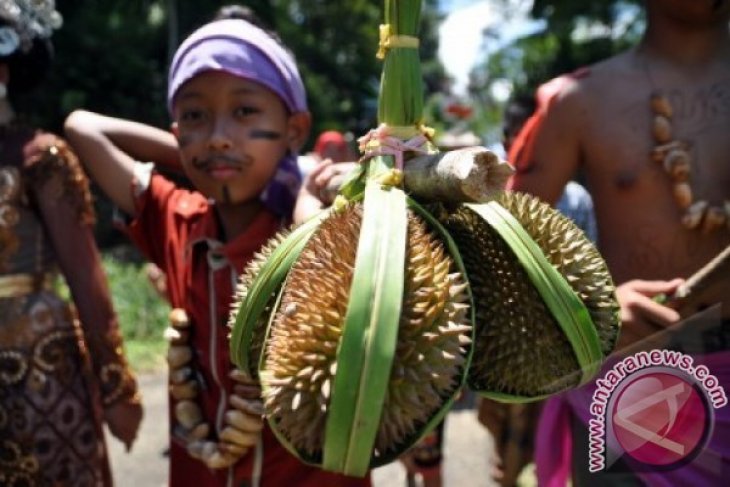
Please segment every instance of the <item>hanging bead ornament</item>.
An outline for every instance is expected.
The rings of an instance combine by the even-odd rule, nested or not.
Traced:
[[[673,183],[672,193],[675,201],[680,209],[685,210],[681,221],[685,228],[692,229],[700,229],[705,233],[709,233],[725,227],[730,228],[730,201],[724,201],[724,207],[711,205],[707,201],[701,200],[696,201],[690,184],[692,160],[688,142],[674,139],[672,120],[673,110],[669,101],[663,94],[654,92],[650,99],[653,117],[652,124],[652,133],[655,144],[651,153],[652,160],[662,164],[663,169],[669,176]]]
[[[253,447],[258,440],[264,422],[256,417],[263,414],[262,405],[250,402],[250,380],[238,369],[233,370],[230,376],[236,384],[229,400],[229,407],[224,416],[225,425],[218,435],[219,441],[209,439],[214,430],[208,422],[204,421],[202,410],[196,400],[201,389],[193,363],[193,349],[190,343],[190,331],[191,324],[184,310],[176,308],[169,313],[170,325],[165,332],[165,337],[171,343],[168,351],[169,377],[169,390],[174,403],[175,434],[185,440],[188,453],[212,469],[226,468],[233,465]]]

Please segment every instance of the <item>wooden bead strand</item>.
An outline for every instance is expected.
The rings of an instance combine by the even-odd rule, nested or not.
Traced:
[[[692,229],[698,228],[706,234],[726,227],[730,229],[730,202],[725,201],[723,206],[713,206],[705,201],[695,201],[691,185],[691,167],[692,159],[689,150],[689,146],[686,142],[673,139],[674,132],[672,124],[673,109],[668,99],[660,93],[652,93],[650,103],[653,116],[652,123],[652,133],[655,144],[651,152],[651,160],[662,164],[663,169],[669,176],[673,184],[672,194],[677,206],[685,212],[681,220],[685,228]]]
[[[229,376],[237,383],[229,401],[229,407],[224,416],[225,426],[219,434],[219,441],[214,441],[208,438],[214,431],[210,424],[204,421],[202,410],[196,401],[201,387],[197,381],[193,363],[193,349],[190,343],[190,322],[184,310],[175,307],[169,314],[170,325],[165,332],[165,337],[170,343],[167,359],[170,368],[169,375],[169,391],[174,401],[173,412],[176,424],[174,428],[175,434],[187,442],[187,450],[190,455],[206,464],[210,469],[220,469],[232,466],[254,446],[258,440],[263,423],[255,418],[263,414],[262,407],[251,400],[258,400],[258,390],[241,370],[234,369]]]

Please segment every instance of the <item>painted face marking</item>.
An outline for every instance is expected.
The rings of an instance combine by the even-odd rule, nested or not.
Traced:
[[[215,167],[227,167],[241,170],[242,169],[250,166],[254,163],[249,156],[242,159],[235,158],[230,156],[220,154],[222,155],[214,155],[203,158],[194,157],[191,163],[196,170],[207,171]]]
[[[249,134],[250,138],[255,139],[277,140],[281,139],[283,135],[281,133],[269,130],[261,129],[255,129],[251,130]]]
[[[179,136],[178,141],[178,145],[181,149],[186,147],[189,146],[192,141],[191,137],[187,135],[182,135],[184,136]]]

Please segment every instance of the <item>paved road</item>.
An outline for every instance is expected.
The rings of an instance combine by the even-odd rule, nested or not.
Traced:
[[[132,452],[127,455],[119,442],[107,435],[111,454],[114,477],[116,486],[151,487],[160,487],[167,484],[167,458],[161,455],[167,445],[167,418],[166,373],[141,375],[139,379],[144,399],[145,415],[139,436]],[[478,422],[467,398],[462,404],[463,408],[451,412],[448,417],[446,427],[446,457],[444,467],[444,487],[494,487],[487,474],[492,455],[492,440],[488,433]],[[404,469],[396,463],[377,468],[373,473],[373,483],[375,487],[402,487],[406,485]]]

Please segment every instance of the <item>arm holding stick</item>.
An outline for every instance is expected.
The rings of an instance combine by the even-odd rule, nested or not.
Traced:
[[[730,246],[728,246],[704,266],[686,280],[680,283],[672,294],[668,295],[662,294],[656,295],[653,299],[657,304],[678,310],[686,308],[689,303],[702,294],[702,292],[730,274]],[[685,333],[690,326],[696,333],[705,330],[714,325],[701,318],[697,320],[692,316],[688,316],[686,320],[679,321],[630,344],[624,348],[620,347],[620,355],[629,355],[638,351],[653,348],[665,347],[675,335]]]

